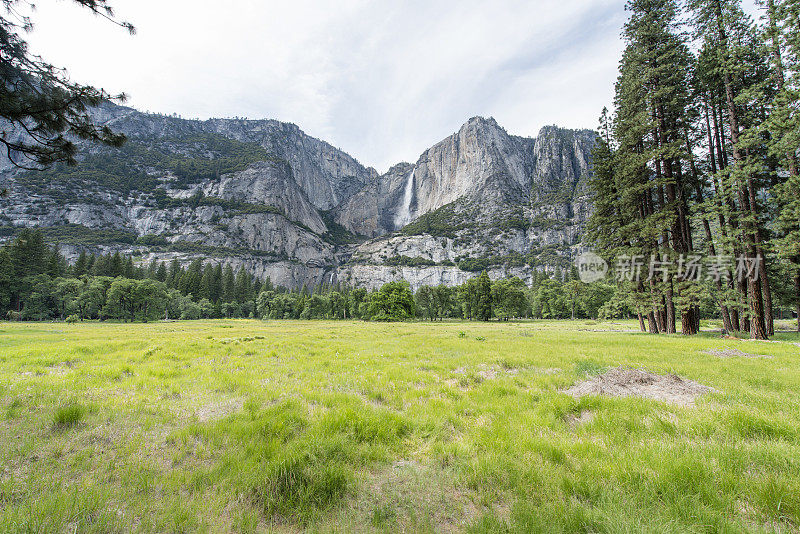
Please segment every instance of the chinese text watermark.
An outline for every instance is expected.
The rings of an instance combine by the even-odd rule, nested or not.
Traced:
[[[757,280],[761,277],[763,261],[761,255],[753,257],[742,255],[737,256],[727,255],[704,256],[696,254],[682,254],[676,257],[665,255],[623,255],[618,257],[613,270],[613,278],[619,281],[637,282],[642,281],[653,281],[667,282],[671,277],[678,281],[700,282],[706,280],[718,282]],[[580,278],[585,284],[604,279],[610,270],[607,262],[593,252],[585,252],[577,257],[575,263]]]

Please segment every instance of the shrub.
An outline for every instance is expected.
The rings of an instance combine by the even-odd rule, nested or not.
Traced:
[[[46,170],[29,172],[20,176],[19,181],[30,188],[41,190],[54,190],[53,184],[60,184],[62,198],[80,200],[73,185],[93,184],[127,195],[135,191],[154,193],[161,190],[159,180],[149,173],[148,169],[170,172],[175,178],[173,186],[183,189],[201,181],[218,179],[221,175],[244,170],[250,165],[257,162],[268,161],[276,165],[287,165],[284,161],[270,154],[258,144],[233,140],[220,134],[208,133],[193,133],[164,139],[154,144],[131,140],[120,148],[105,148],[93,154],[86,155],[78,166],[57,164]]]
[[[384,285],[376,292],[369,295],[366,305],[366,310],[365,319],[379,321],[402,321],[410,319],[415,316],[416,310],[414,295],[407,282],[391,282]]]
[[[73,314],[66,317],[65,322],[68,323],[75,323],[79,321],[80,319],[78,315],[74,314]]]
[[[107,228],[107,229],[86,227],[82,225],[70,223],[58,226],[41,227],[39,228],[46,239],[52,242],[63,244],[83,245],[87,246],[102,245],[110,243],[115,243],[131,245],[135,243],[137,238],[137,233],[128,230]]]
[[[169,244],[168,240],[164,236],[152,234],[146,234],[136,239],[137,244],[152,246],[165,246]]]
[[[201,318],[203,310],[200,305],[190,300],[188,300],[181,311],[181,316],[179,317],[183,320],[196,320]]]
[[[418,235],[427,234],[436,237],[446,237],[455,238],[457,232],[465,227],[463,220],[464,217],[460,214],[456,213],[455,204],[451,203],[421,216],[415,221],[409,224],[402,229],[402,233],[406,235]]]
[[[343,245],[359,243],[362,239],[357,236],[335,221],[334,217],[331,211],[321,211],[320,214],[327,229],[327,230],[322,236],[323,240],[334,245]]]

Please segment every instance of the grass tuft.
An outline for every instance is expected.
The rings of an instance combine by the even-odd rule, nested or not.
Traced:
[[[373,526],[377,528],[386,528],[393,525],[396,521],[396,511],[388,504],[384,503],[375,506],[371,515],[370,521]]]
[[[599,375],[605,372],[608,368],[592,360],[580,360],[575,363],[575,371],[577,375],[584,377],[594,376]]]
[[[57,408],[54,417],[54,426],[59,429],[65,429],[75,426],[83,420],[87,412],[87,408],[76,401],[71,400]]]
[[[303,522],[307,522],[344,497],[353,481],[352,470],[337,462],[325,462],[310,451],[291,453],[271,466],[267,472],[266,481],[261,492],[257,492],[257,498],[263,505],[265,513],[269,518],[276,515],[295,518]]]

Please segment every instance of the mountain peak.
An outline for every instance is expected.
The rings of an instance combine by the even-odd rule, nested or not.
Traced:
[[[582,129],[573,129],[565,128],[555,125],[544,125],[540,130],[538,134],[539,137],[558,134],[563,133],[574,135],[589,135],[593,138],[596,133],[595,131],[586,128]]]
[[[471,128],[483,128],[502,129],[502,128],[493,117],[474,116],[467,120],[462,126],[460,130]]]

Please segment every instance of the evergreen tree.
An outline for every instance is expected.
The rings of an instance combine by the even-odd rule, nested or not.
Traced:
[[[125,263],[121,256],[117,250],[110,258],[108,263],[107,272],[103,274],[113,277],[120,277],[124,276],[125,272]]]
[[[797,327],[800,332],[800,178],[798,174],[797,148],[800,144],[800,57],[800,2],[788,0],[778,3],[774,0],[766,0],[767,24],[764,37],[771,58],[771,72],[775,90],[769,103],[770,112],[764,123],[764,128],[768,133],[768,148],[770,154],[778,159],[785,173],[777,172],[773,175],[779,183],[774,188],[778,211],[777,218],[777,232],[773,245],[779,256],[785,263],[785,273],[791,281],[788,301],[793,302],[797,315]],[[766,99],[771,95],[765,94]]]
[[[230,264],[225,266],[223,271],[222,282],[222,302],[233,302],[235,299],[235,290],[236,286],[235,277],[233,270]]]
[[[157,279],[157,274],[158,268],[160,264],[154,257],[146,268],[145,277],[155,280]]]
[[[262,283],[260,279],[256,277],[253,277],[252,288],[251,294],[253,298],[259,294],[261,292],[262,288]],[[221,286],[221,269],[220,271],[220,288]]]
[[[180,281],[182,277],[182,268],[179,261],[174,258],[170,264],[169,272],[167,278],[167,288],[178,288]]]
[[[88,257],[85,251],[86,250],[82,250],[75,264],[73,271],[76,277],[80,277],[85,275],[88,271]]]
[[[163,262],[159,262],[159,265],[155,275],[155,279],[166,284],[168,280],[168,272],[166,266]]]
[[[235,281],[234,300],[240,304],[244,303],[252,298],[251,289],[251,275],[245,271],[243,266],[238,270]]]
[[[6,246],[0,249],[0,310],[11,310],[12,302],[12,297],[15,288],[14,283],[15,279],[14,266],[12,259]]]
[[[724,170],[724,185],[732,192],[736,205],[734,215],[737,219],[742,243],[742,252],[751,258],[766,257],[762,241],[763,232],[760,208],[757,199],[757,178],[755,174],[756,163],[747,149],[747,138],[742,138],[743,129],[747,130],[748,113],[742,105],[740,97],[745,96],[753,81],[750,76],[752,63],[745,60],[753,52],[752,29],[737,0],[689,0],[697,35],[710,51],[716,75],[720,79],[727,125],[727,131],[730,142],[731,162]],[[766,316],[772,317],[769,305],[765,310],[765,298],[769,293],[768,279],[763,276],[758,278],[748,277],[742,290],[746,291],[749,320],[748,328],[753,339],[766,339],[768,334]]]
[[[0,116],[7,125],[0,133],[0,143],[11,162],[24,168],[42,168],[57,162],[76,163],[75,139],[88,140],[119,147],[126,139],[123,135],[114,133],[107,127],[94,124],[87,109],[109,100],[124,100],[124,95],[112,96],[103,90],[72,82],[63,70],[56,68],[29,52],[28,47],[20,35],[32,29],[32,22],[28,17],[20,15],[18,5],[26,3],[21,0],[2,0],[3,15],[0,20]],[[133,26],[128,23],[115,21],[112,7],[104,0],[73,0],[78,4],[117,23],[133,32]],[[27,132],[25,136],[12,135],[14,131]]]
[[[60,253],[57,246],[51,249],[47,259],[47,265],[46,274],[52,278],[62,277],[66,273],[68,266],[65,258]]]
[[[124,277],[133,279],[138,278],[135,266],[132,257],[127,257],[123,263],[123,267],[122,276]]]
[[[14,274],[16,278],[21,278],[25,276],[31,276],[45,273],[47,269],[50,256],[50,251],[46,245],[42,234],[40,230],[23,229],[11,244],[10,254],[14,268]]]
[[[93,272],[94,266],[96,260],[96,256],[93,254],[88,257],[88,259],[86,265],[86,274],[89,274]]]
[[[214,267],[208,263],[203,270],[200,286],[200,297],[208,299],[212,304],[215,300],[212,295],[213,289],[213,277]]]
[[[192,262],[186,272],[182,274],[178,286],[179,291],[185,295],[190,295],[196,300],[203,298],[201,289],[202,279],[202,273],[203,265],[202,260],[197,259]]]
[[[222,280],[223,276],[222,271],[222,267],[220,263],[217,263],[214,267],[211,279],[209,300],[215,303],[219,303],[222,298]]]
[[[483,321],[489,321],[492,316],[492,284],[487,272],[484,270],[478,278],[476,289],[476,304],[475,319]]]
[[[623,33],[628,45],[621,69],[617,90],[620,107],[631,107],[620,115],[620,127],[634,133],[636,144],[634,151],[639,181],[647,188],[638,190],[644,195],[642,206],[652,233],[648,238],[649,257],[656,261],[689,253],[693,250],[687,199],[688,195],[681,161],[685,156],[684,133],[689,99],[687,74],[690,70],[691,54],[676,29],[678,12],[675,0],[630,0],[627,5],[631,15]],[[659,321],[661,331],[676,332],[676,288],[680,298],[681,287],[677,287],[671,272],[660,281],[652,280],[651,291],[657,297],[654,304],[655,314],[664,316]],[[699,327],[695,302],[682,299],[682,331],[686,334],[696,333]]]

